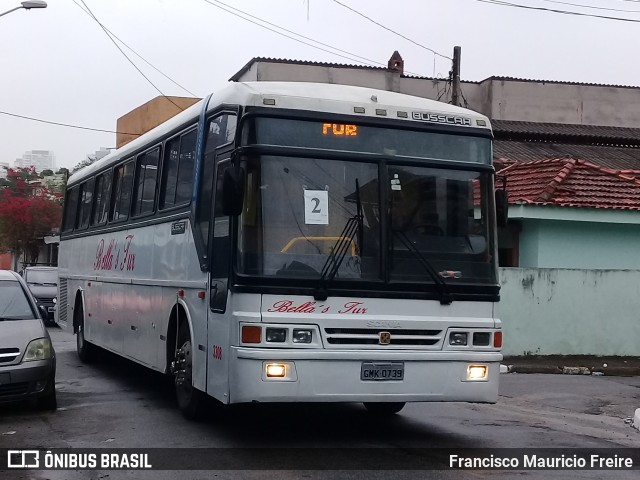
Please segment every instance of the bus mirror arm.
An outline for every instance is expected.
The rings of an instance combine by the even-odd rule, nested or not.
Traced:
[[[229,168],[224,172],[222,197],[223,201],[223,214],[231,216],[236,216],[242,214],[244,195],[244,171],[241,167],[237,172],[233,168]]]
[[[497,188],[495,191],[495,202],[497,225],[500,227],[506,227],[508,223],[508,192],[506,188],[506,175],[501,177],[497,177],[497,180],[502,180],[502,188]]]

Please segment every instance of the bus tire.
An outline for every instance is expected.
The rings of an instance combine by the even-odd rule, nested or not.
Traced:
[[[179,408],[184,417],[190,420],[197,420],[202,417],[204,410],[205,402],[204,393],[194,387],[192,372],[193,359],[192,342],[187,322],[182,322],[179,329],[178,336],[178,349],[176,352],[174,365],[174,380],[176,396]]]
[[[95,346],[87,341],[86,340],[84,334],[84,316],[82,304],[78,304],[75,310],[75,315],[78,315],[77,319],[76,344],[76,348],[78,356],[83,363],[90,363],[95,357]]]
[[[405,402],[365,402],[364,405],[368,412],[378,415],[384,416],[396,414],[402,410],[406,404]]]

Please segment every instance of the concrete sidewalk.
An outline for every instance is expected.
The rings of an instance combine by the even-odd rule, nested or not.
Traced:
[[[535,356],[529,356],[505,357],[502,363],[506,368],[507,373],[537,373],[583,375],[631,376],[640,376],[640,357],[598,356],[565,356],[555,355],[545,356],[541,355]]]

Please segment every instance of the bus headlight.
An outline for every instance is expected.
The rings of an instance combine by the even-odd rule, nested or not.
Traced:
[[[286,341],[287,331],[285,328],[266,328],[266,342],[277,342],[281,343]]]
[[[467,340],[468,336],[467,332],[452,332],[449,337],[449,345],[466,346],[467,344]]]
[[[304,343],[308,344],[312,342],[312,329],[294,329],[292,336],[293,343]]]
[[[467,365],[467,380],[472,381],[482,381],[487,379],[488,369],[486,365]]]

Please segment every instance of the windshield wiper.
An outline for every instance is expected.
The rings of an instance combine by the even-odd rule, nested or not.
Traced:
[[[444,280],[431,264],[420,252],[410,240],[409,240],[404,232],[396,231],[393,232],[404,246],[410,251],[423,267],[436,284],[440,294],[440,303],[443,305],[448,305],[452,303],[453,297],[446,282]]]
[[[356,190],[356,214],[348,219],[338,239],[332,248],[325,263],[322,268],[319,281],[314,293],[314,300],[325,301],[328,298],[327,287],[339,270],[340,266],[346,255],[355,235],[357,239],[357,250],[358,255],[362,255],[363,229],[363,217],[358,178],[355,180]]]

